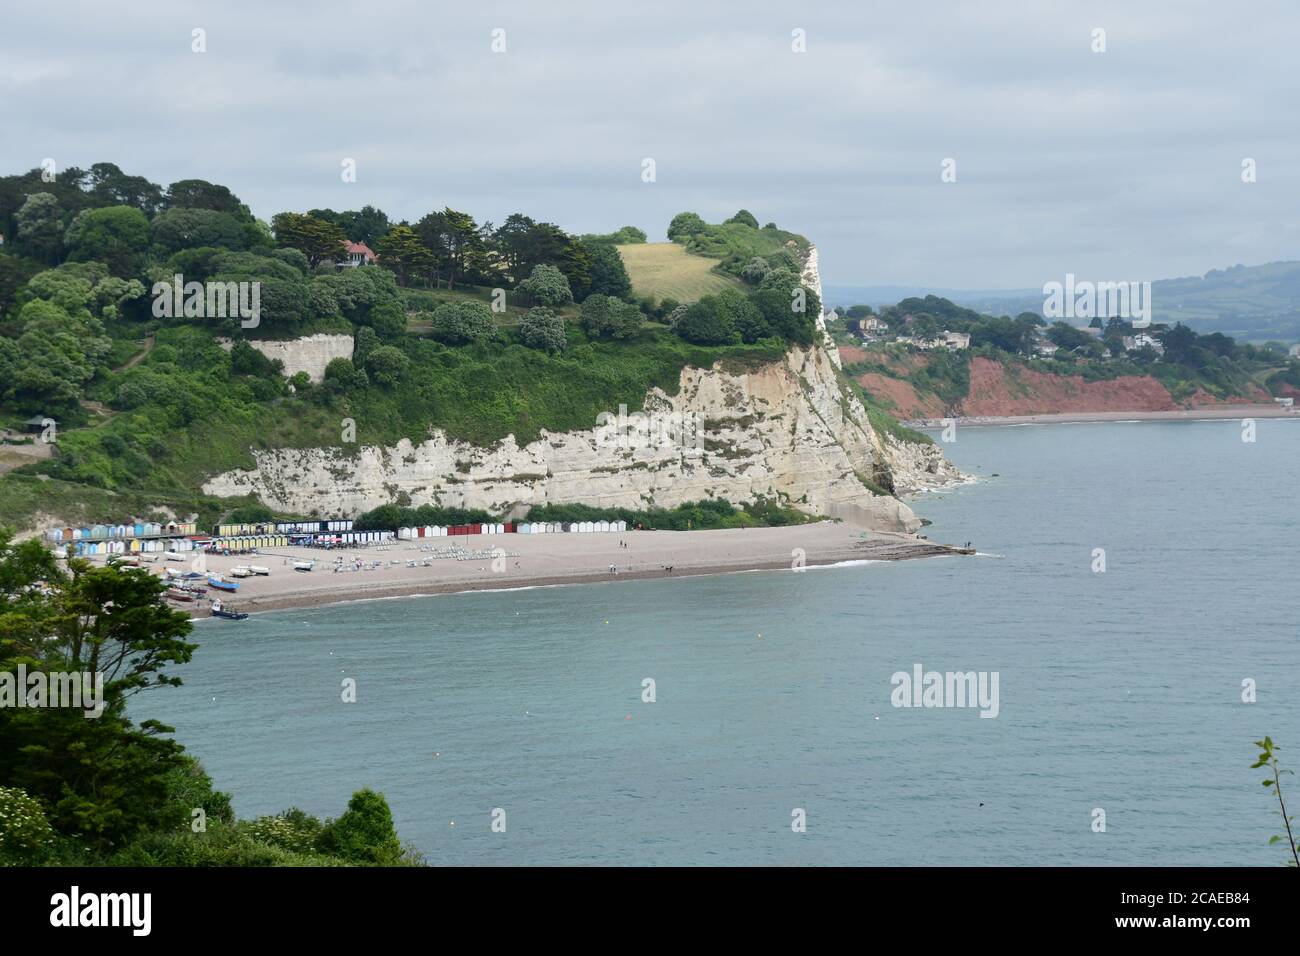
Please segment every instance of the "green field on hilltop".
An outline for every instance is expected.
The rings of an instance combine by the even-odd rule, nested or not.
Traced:
[[[717,260],[690,254],[679,243],[643,243],[617,246],[632,283],[634,295],[638,297],[652,296],[656,299],[670,298],[682,302],[691,302],[726,289],[743,287],[738,280],[715,271]]]

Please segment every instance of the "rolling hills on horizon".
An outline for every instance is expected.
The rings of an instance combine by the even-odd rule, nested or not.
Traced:
[[[1280,261],[1254,266],[1239,265],[1209,271],[1205,275],[1155,280],[1152,284],[1153,321],[1171,324],[1180,321],[1201,333],[1221,332],[1242,341],[1263,342],[1274,340],[1290,343],[1300,342],[1300,261]],[[1013,316],[1026,311],[1041,313],[1045,296],[1039,289],[987,290],[955,290],[903,285],[855,286],[828,283],[823,286],[827,306],[866,304],[875,307],[894,303],[911,296],[938,295],[982,313]],[[1080,280],[1097,278],[1080,275]]]

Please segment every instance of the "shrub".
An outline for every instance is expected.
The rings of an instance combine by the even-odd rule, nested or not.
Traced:
[[[683,212],[675,216],[671,221],[667,230],[667,236],[672,241],[679,241],[688,237],[700,234],[706,230],[706,224],[698,214],[690,212]]]
[[[717,297],[705,296],[685,311],[673,325],[673,331],[684,340],[700,345],[733,344],[739,341],[739,334],[732,319],[725,311],[718,308]]]
[[[585,299],[582,305],[581,324],[588,335],[597,338],[625,339],[633,336],[640,330],[643,318],[641,310],[636,306],[608,296],[594,294]]]
[[[771,267],[767,261],[761,257],[756,256],[751,258],[742,271],[742,278],[747,282],[757,285],[763,280],[771,269]]]
[[[563,320],[550,309],[540,305],[530,310],[521,321],[519,331],[521,340],[526,346],[551,352],[563,351],[567,343]]]
[[[573,295],[567,278],[557,267],[545,264],[535,266],[529,278],[519,284],[518,290],[546,306],[561,306],[573,303]]]
[[[747,210],[741,209],[732,217],[725,222],[730,223],[739,223],[747,225],[757,230],[759,226],[757,219]]]
[[[366,358],[366,369],[370,377],[376,384],[386,387],[394,387],[405,373],[409,365],[409,358],[398,348],[388,345],[376,347]]]
[[[341,817],[326,824],[317,838],[317,848],[321,851],[353,862],[392,865],[403,862],[403,851],[392,821],[391,811],[383,795],[367,788],[356,792],[349,801],[348,808]]]
[[[324,827],[321,821],[296,808],[292,808],[278,815],[261,817],[244,825],[244,830],[258,842],[296,853],[314,853]]]
[[[53,849],[55,842],[55,833],[48,821],[42,804],[22,789],[0,787],[0,865],[29,865],[42,862]]]
[[[350,359],[340,357],[332,360],[328,363],[324,372],[322,385],[327,390],[336,394],[341,394],[359,390],[366,387],[370,382],[365,371],[356,367]]]
[[[495,331],[490,310],[484,303],[472,301],[461,301],[439,305],[431,315],[431,333],[433,337],[449,345],[458,346],[490,339]]]

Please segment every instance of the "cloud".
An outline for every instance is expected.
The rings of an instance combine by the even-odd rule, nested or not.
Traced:
[[[1241,8],[1203,3],[822,4],[804,10],[778,3],[528,4],[319,3],[303,9],[251,3],[158,2],[116,10],[97,4],[20,6],[9,12],[0,46],[0,93],[6,105],[0,162],[7,173],[30,168],[49,155],[65,166],[107,160],[163,183],[196,176],[227,184],[265,218],[283,209],[380,207],[402,219],[448,204],[496,222],[515,210],[583,232],[634,224],[661,238],[670,216],[688,208],[715,219],[743,207],[817,241],[827,282],[926,285],[938,287],[1035,287],[1066,272],[1120,279],[1192,274],[1228,264],[1300,257],[1300,236],[1285,216],[1300,197],[1300,144],[1291,118],[1300,80],[1289,65],[1300,13],[1279,2]],[[1240,162],[1249,155],[1259,163],[1259,182],[1240,183]],[[939,181],[944,158],[957,159],[957,183]],[[340,181],[342,159],[357,160],[357,183]],[[191,30],[206,30],[207,53],[191,53]],[[506,29],[507,53],[491,52],[491,30]],[[639,181],[644,157],[656,159],[657,182]],[[806,30],[807,53],[791,52],[793,29]],[[1106,53],[1089,49],[1096,27],[1106,29]]]

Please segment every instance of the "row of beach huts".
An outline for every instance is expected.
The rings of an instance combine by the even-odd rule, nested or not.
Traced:
[[[517,534],[626,532],[627,521],[475,523],[449,526],[416,526],[384,531],[356,531],[352,520],[336,520],[227,524],[218,525],[212,536],[198,532],[196,523],[169,522],[165,523],[135,522],[127,524],[56,528],[44,532],[46,541],[61,551],[70,544],[78,556],[118,554],[179,553],[199,550],[218,553],[245,553],[279,547],[298,546],[336,548],[452,536]]]
[[[454,526],[419,526],[399,528],[397,532],[397,540],[414,540],[426,538],[462,535],[486,535],[516,533],[522,534],[624,532],[628,529],[626,521],[589,521],[585,522],[527,522],[474,524]]]
[[[71,527],[51,529],[45,532],[45,539],[51,543],[62,544],[77,541],[102,541],[191,536],[197,535],[197,525],[192,523],[168,522],[164,524],[156,523],[138,522],[129,524],[109,525],[100,524],[78,528]]]

